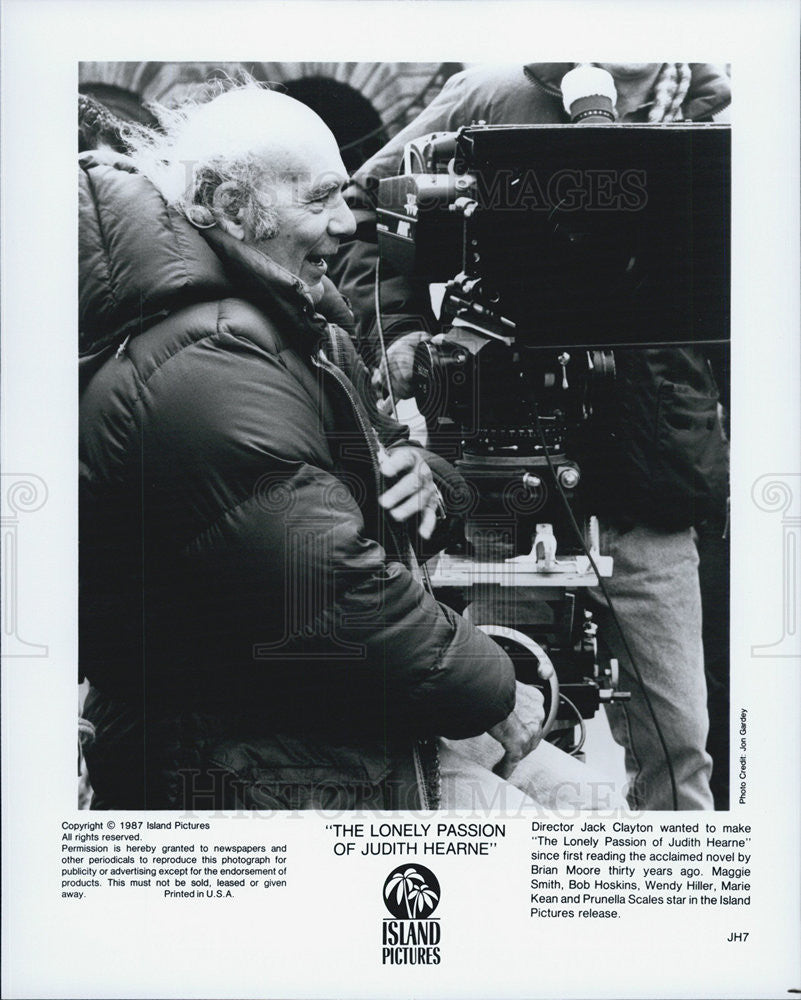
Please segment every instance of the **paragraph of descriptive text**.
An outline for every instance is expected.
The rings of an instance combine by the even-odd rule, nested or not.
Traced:
[[[739,823],[607,821],[532,821],[528,865],[531,918],[619,918],[623,913],[649,906],[666,907],[750,907],[753,859],[751,826]]]

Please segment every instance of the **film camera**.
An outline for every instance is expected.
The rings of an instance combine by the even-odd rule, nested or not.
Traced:
[[[595,627],[582,590],[612,572],[611,561],[600,554],[592,511],[582,489],[582,465],[587,456],[588,427],[602,423],[615,402],[615,349],[727,342],[729,322],[729,128],[717,125],[620,125],[473,126],[423,137],[405,148],[403,172],[378,184],[377,221],[380,267],[430,283],[445,282],[440,318],[442,333],[418,346],[414,362],[415,398],[441,453],[454,460],[467,482],[465,544],[441,557],[432,578],[447,603],[470,602],[468,613],[512,654],[521,680],[534,680],[543,663],[553,664],[558,681],[549,714],[553,741],[570,743],[574,725],[593,715],[602,701],[626,696],[615,689],[614,665],[602,673],[598,664]]]

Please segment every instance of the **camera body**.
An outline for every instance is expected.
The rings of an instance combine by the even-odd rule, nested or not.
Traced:
[[[457,552],[443,556],[433,576],[449,602],[496,609],[503,628],[513,625],[532,637],[552,659],[562,688],[582,718],[593,715],[601,701],[617,697],[611,669],[604,677],[597,662],[594,625],[582,592],[612,570],[593,537],[591,499],[582,491],[582,465],[593,424],[602,426],[615,406],[615,349],[724,343],[729,337],[729,127],[716,125],[474,125],[424,137],[406,146],[403,173],[378,183],[377,230],[382,273],[401,273],[428,283],[445,282],[438,336],[417,346],[414,363],[415,398],[439,452],[454,461],[469,486],[464,505],[465,542]],[[515,665],[531,679],[531,654],[519,649]],[[567,729],[577,713],[561,707],[557,717]]]
[[[621,125],[472,126],[416,141],[405,157],[407,172],[378,183],[377,230],[382,267],[435,282],[460,277],[460,287],[450,290],[452,315],[464,312],[460,291],[488,325],[514,323],[516,340],[536,347],[612,347],[715,343],[729,340],[730,127],[712,124]]]

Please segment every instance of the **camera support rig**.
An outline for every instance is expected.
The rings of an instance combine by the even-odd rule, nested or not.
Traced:
[[[565,503],[579,508],[580,465],[570,455],[570,427],[590,416],[595,396],[614,379],[614,360],[610,351],[526,351],[516,345],[514,324],[492,321],[505,333],[492,335],[486,322],[472,324],[462,281],[457,278],[458,295],[446,296],[446,309],[454,310],[450,331],[417,347],[414,369],[415,400],[432,428],[440,410],[447,410],[458,446],[454,463],[469,486],[464,505],[466,552],[444,552],[430,569],[431,584],[445,601],[457,607],[466,600],[465,613],[509,653],[520,681],[545,687],[547,710],[546,728],[552,741],[578,754],[582,743],[572,735],[576,724],[594,716],[602,703],[628,699],[629,693],[617,690],[617,669],[614,660],[602,669],[598,661],[597,626],[584,598],[586,588],[598,586],[598,574],[611,577],[612,558],[600,554],[596,519],[586,516],[589,552],[574,538],[565,514]],[[447,451],[448,430],[437,432],[440,450]],[[517,379],[507,386],[511,372]]]

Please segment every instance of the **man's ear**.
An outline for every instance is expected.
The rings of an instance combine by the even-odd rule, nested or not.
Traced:
[[[243,223],[244,213],[242,188],[234,181],[228,181],[218,185],[213,194],[213,211],[219,225],[227,232],[235,238],[241,241],[245,239],[245,231]]]

